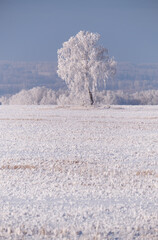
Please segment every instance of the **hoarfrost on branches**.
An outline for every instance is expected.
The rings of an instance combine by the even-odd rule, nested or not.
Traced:
[[[107,49],[97,44],[101,36],[97,33],[93,33],[86,31],[81,31],[75,36],[71,37],[68,41],[63,43],[63,47],[58,50],[58,71],[57,69],[58,76],[62,78],[67,84],[70,91],[70,95],[75,96],[75,98],[87,102],[90,96],[90,103],[93,104],[93,96],[96,91],[97,90],[104,87],[105,89],[107,79],[113,77],[116,71],[116,63],[114,59],[109,57]],[[89,96],[88,98],[86,93],[88,93]]]

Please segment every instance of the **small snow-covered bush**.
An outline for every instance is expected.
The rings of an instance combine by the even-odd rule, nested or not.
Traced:
[[[38,87],[28,90],[23,90],[16,94],[12,96],[8,97],[2,97],[0,100],[0,101],[3,104],[16,105],[42,105],[40,104],[46,105],[53,104],[57,104],[56,93],[56,92],[51,89],[50,89],[43,87]]]

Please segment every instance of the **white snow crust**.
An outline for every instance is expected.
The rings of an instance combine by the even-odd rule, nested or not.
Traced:
[[[158,106],[132,106],[90,107],[33,106],[0,106],[0,239],[38,239],[91,239],[129,240],[133,239],[154,240],[158,239]]]

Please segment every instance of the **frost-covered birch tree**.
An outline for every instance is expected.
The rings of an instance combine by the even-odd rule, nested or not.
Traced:
[[[82,98],[86,99],[88,94],[89,98],[91,105],[94,103],[94,94],[98,89],[106,86],[107,79],[113,77],[116,71],[116,63],[114,59],[108,56],[108,50],[97,44],[101,36],[97,33],[93,33],[86,31],[80,31],[77,35],[72,37],[67,41],[63,43],[63,47],[58,50],[58,71],[57,69],[58,76],[62,78],[66,83],[68,87],[71,92],[75,97]]]

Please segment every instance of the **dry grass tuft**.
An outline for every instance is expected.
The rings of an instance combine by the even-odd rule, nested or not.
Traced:
[[[15,170],[20,169],[24,170],[29,169],[29,170],[36,169],[36,166],[30,165],[12,165],[14,166],[8,165],[3,165],[0,169],[1,170]]]
[[[138,176],[145,176],[143,177],[148,176],[153,176],[158,177],[158,174],[155,174],[157,173],[151,170],[145,170],[143,171],[137,171],[136,174]]]
[[[51,121],[49,119],[41,118],[17,118],[13,119],[9,118],[0,118],[1,121]]]

